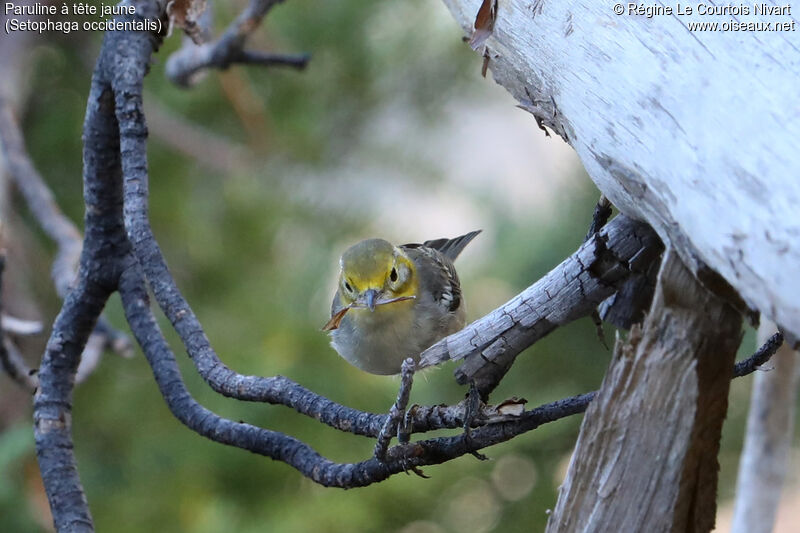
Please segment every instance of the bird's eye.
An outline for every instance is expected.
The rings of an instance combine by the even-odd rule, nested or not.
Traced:
[[[345,285],[345,287],[348,292],[352,292],[353,290],[350,284],[346,280]]]
[[[392,282],[396,282],[398,278],[398,274],[396,268],[393,267],[390,273],[390,279]]]

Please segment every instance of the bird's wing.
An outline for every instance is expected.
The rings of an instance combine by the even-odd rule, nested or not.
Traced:
[[[454,312],[460,307],[462,300],[462,293],[458,276],[452,261],[445,255],[437,249],[423,245],[413,245],[409,247],[403,246],[421,270],[425,271],[425,275],[421,275],[420,278],[426,280],[426,286],[421,289],[431,293],[434,301],[448,312]]]

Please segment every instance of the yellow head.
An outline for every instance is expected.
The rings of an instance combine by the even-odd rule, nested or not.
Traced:
[[[344,253],[340,261],[341,269],[339,284],[339,293],[343,304],[348,305],[353,304],[366,307],[374,312],[375,306],[397,298],[415,298],[418,285],[416,280],[415,265],[401,249],[382,239],[367,239],[352,246]]]

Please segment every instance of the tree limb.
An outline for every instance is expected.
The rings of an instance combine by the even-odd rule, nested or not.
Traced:
[[[72,390],[82,351],[110,294],[116,287],[121,273],[120,259],[125,257],[129,246],[120,223],[122,215],[121,177],[119,169],[119,147],[116,121],[102,110],[113,107],[111,92],[94,78],[88,100],[84,137],[84,200],[86,205],[84,242],[81,254],[77,285],[68,293],[54,324],[39,371],[39,389],[34,400],[34,432],[38,462],[57,531],[93,531],[93,523],[76,467],[71,431]]]
[[[736,364],[734,370],[734,377],[740,377],[751,373],[767,362],[777,351],[783,345],[784,341],[783,334],[778,332],[768,338],[764,343],[751,357]]]
[[[176,84],[183,87],[190,86],[195,75],[201,71],[209,68],[226,69],[234,63],[268,66],[280,66],[303,70],[310,59],[310,54],[288,55],[272,54],[244,49],[245,43],[255,29],[259,27],[263,18],[271,8],[284,0],[250,0],[248,6],[236,19],[216,42],[198,45],[187,39],[181,49],[169,57],[166,66],[166,75]],[[210,15],[206,15],[205,24],[210,26]]]
[[[610,296],[633,274],[647,272],[660,256],[662,246],[656,235],[647,225],[620,215],[587,240],[579,249],[544,277],[502,306],[424,351],[420,363],[421,367],[438,364],[444,361],[465,359],[465,363],[456,370],[456,378],[461,385],[474,380],[484,395],[493,390],[508,370],[519,353],[558,327],[589,314],[604,300]]]

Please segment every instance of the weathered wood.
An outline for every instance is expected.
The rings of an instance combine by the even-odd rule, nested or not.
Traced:
[[[641,330],[635,327],[626,343],[618,343],[612,363],[599,393],[587,411],[566,479],[560,491],[558,502],[547,528],[548,533],[598,531],[697,532],[710,531],[714,524],[719,442],[735,354],[740,338],[742,319],[738,312],[702,287],[672,251],[667,251],[651,310]]]
[[[732,533],[769,533],[773,530],[787,468],[793,432],[798,384],[800,380],[799,354],[785,343],[772,358],[768,367],[773,367],[771,371],[757,372],[755,376],[743,453],[740,462]],[[774,324],[764,323],[759,330],[760,343],[775,331]]]
[[[462,384],[474,381],[482,393],[488,393],[496,386],[508,370],[519,353],[558,327],[588,314],[633,276],[644,275],[659,258],[663,248],[656,234],[645,224],[621,215],[614,219],[588,240],[575,252],[541,279],[495,310],[435,344],[421,354],[420,367],[429,366],[443,361],[465,359],[464,364],[455,371],[457,380]]]
[[[499,0],[493,33],[486,42],[490,68],[496,81],[507,89],[522,105],[574,147],[595,184],[622,212],[647,221],[702,280],[709,267],[723,276],[748,303],[800,339],[800,245],[800,121],[796,94],[800,83],[800,42],[797,27],[792,31],[688,31],[691,22],[766,21],[796,23],[796,13],[769,17],[752,15],[712,16],[699,14],[646,16],[627,14],[628,2],[620,3],[627,13],[616,16],[611,3],[585,1]],[[481,0],[444,0],[456,20],[469,36]]]

